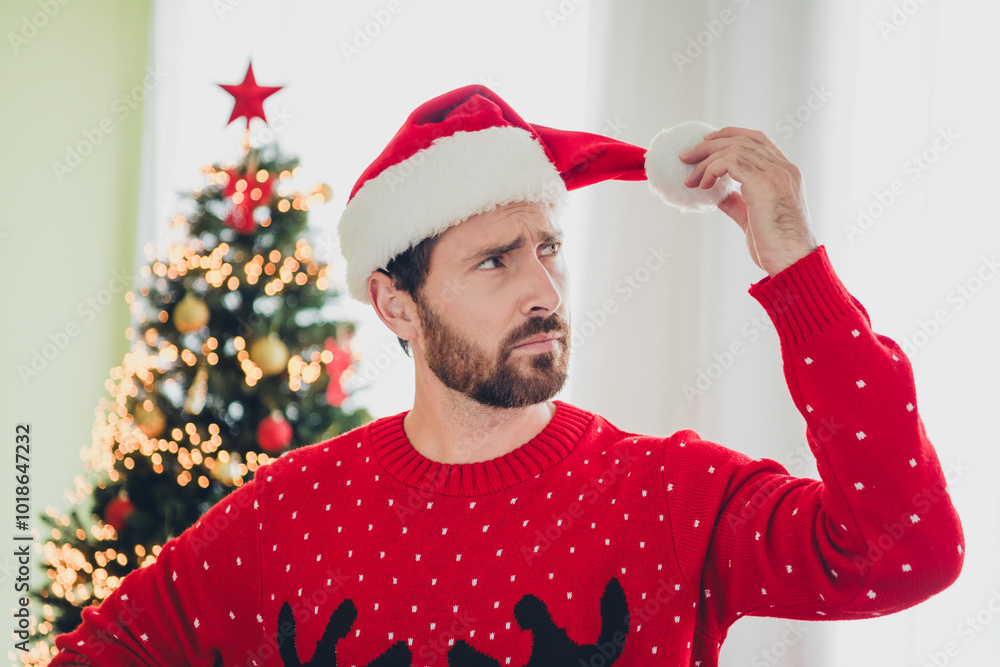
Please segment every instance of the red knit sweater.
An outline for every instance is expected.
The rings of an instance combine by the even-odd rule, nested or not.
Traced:
[[[536,437],[505,456],[474,464],[439,464],[415,451],[402,428],[406,411],[282,456],[208,512],[196,525],[166,545],[155,564],[131,573],[109,599],[84,611],[81,627],[56,639],[60,665],[411,665],[490,666],[715,665],[729,626],[744,614],[819,620],[867,618],[906,609],[951,585],[963,565],[964,537],[937,457],[919,419],[910,363],[894,341],[872,332],[866,310],[842,287],[822,246],[792,266],[749,287],[777,327],[788,388],[807,425],[806,436],[823,481],[793,477],[775,460],[755,460],[683,430],[666,437],[626,433],[600,416],[559,400],[552,420]]]

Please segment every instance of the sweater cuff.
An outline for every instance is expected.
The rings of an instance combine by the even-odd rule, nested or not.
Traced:
[[[856,309],[852,298],[835,273],[827,255],[825,245],[820,245],[812,252],[773,276],[768,276],[750,286],[748,293],[762,305],[775,326],[783,345],[794,347],[822,333],[839,322]]]

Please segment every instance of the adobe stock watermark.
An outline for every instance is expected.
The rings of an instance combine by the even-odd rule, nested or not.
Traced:
[[[908,23],[929,0],[904,0],[900,3],[894,3],[888,18],[881,18],[876,22],[876,26],[884,40],[888,40],[891,34],[897,32]]]
[[[681,586],[671,577],[666,581],[661,577],[658,581],[658,587],[651,596],[645,597],[643,602],[631,608],[629,612],[630,619],[637,619],[643,623],[647,623],[661,611],[681,591]]]
[[[816,111],[822,108],[834,94],[827,90],[825,85],[820,85],[818,89],[814,84],[810,89],[810,94],[802,104],[792,111],[785,114],[775,124],[775,129],[782,134],[784,139],[789,139],[811,119]]]
[[[410,177],[421,170],[428,158],[430,151],[420,151],[405,160],[389,167],[381,173],[390,192],[395,192],[397,188],[403,186]],[[565,190],[565,183],[558,174],[541,184],[540,190],[534,196],[552,201]],[[588,169],[590,164],[604,153],[605,149],[595,144],[577,155],[577,162],[573,173],[579,173]],[[617,139],[628,126],[617,117],[613,119],[606,119],[600,131],[603,135]],[[448,135],[448,129],[436,124],[430,131],[430,136],[426,139],[432,143],[437,138]]]
[[[425,659],[421,664],[433,665],[439,657],[445,656],[450,648],[456,641],[464,636],[471,636],[471,631],[475,630],[472,625],[478,620],[474,617],[470,616],[468,610],[463,608],[461,612],[453,611],[452,619],[448,627],[441,630],[435,637],[429,638],[417,649],[419,657]]]
[[[791,475],[800,476],[815,459],[808,439],[787,452],[781,461]],[[836,420],[834,416],[828,417],[819,417],[815,430],[810,429],[814,444],[818,447],[831,441],[844,426]]]
[[[665,266],[672,253],[666,252],[662,246],[648,246],[646,259],[630,272],[625,274],[613,284],[614,293],[620,296],[603,300],[599,309],[588,309],[583,320],[571,327],[573,347],[577,350],[582,349],[588,341],[609,321],[610,317],[618,312],[619,300],[626,303],[651,279],[654,274]]]
[[[873,565],[883,559],[887,554],[919,520],[920,514],[925,513],[942,499],[949,498],[949,490],[953,484],[962,479],[972,468],[959,462],[949,461],[942,468],[944,481],[939,480],[933,484],[913,494],[908,508],[899,514],[895,521],[881,524],[883,531],[874,539],[866,538],[867,549],[864,556],[858,555],[853,556],[852,561],[858,574],[864,576]]]
[[[0,564],[0,586],[14,580],[14,576],[17,572],[17,569],[14,564],[10,555],[5,555],[3,560]]]
[[[40,10],[22,18],[19,32],[8,31],[7,36],[15,55],[31,40],[57,16],[63,7],[69,4],[70,0],[36,0]]]
[[[553,32],[562,24],[568,20],[576,13],[577,9],[587,2],[587,0],[562,0],[553,8],[547,9],[544,14],[546,20],[550,28]]]
[[[147,600],[141,601],[148,606],[140,606],[139,601],[125,594],[119,596],[117,603],[113,606],[106,602],[101,605],[102,620],[99,627],[94,627],[85,640],[86,650],[100,656],[111,646],[122,644],[122,635],[138,636],[133,633],[133,624],[147,611],[149,604]],[[26,653],[29,651],[28,642],[32,633],[28,628],[26,623],[21,624],[20,619],[14,622],[21,628],[12,633],[22,641],[15,643],[15,647]],[[84,657],[73,664],[94,664]]]
[[[603,494],[609,491],[616,480],[624,476],[639,457],[633,454],[627,447],[622,453],[618,454],[613,463],[595,477],[591,477],[579,487],[577,500],[568,505],[565,512],[557,514],[553,511],[550,515],[553,521],[543,529],[535,529],[535,540],[533,545],[521,544],[520,553],[529,566],[572,528],[585,513],[584,500],[591,505]]]
[[[377,353],[364,356],[358,361],[350,378],[343,382],[343,388],[346,393],[351,394],[370,388],[380,378],[382,374],[402,357],[407,356],[396,340],[382,342]],[[317,235],[313,240],[313,250],[321,250],[331,257],[338,257],[342,255],[338,237],[333,234]]]
[[[47,341],[30,351],[30,360],[17,366],[18,375],[25,386],[47,368],[69,345],[72,339],[80,335],[82,331],[82,325],[90,324],[111,304],[114,297],[133,287],[133,276],[116,269],[107,284],[94,295],[79,302],[75,310],[76,317],[70,319],[56,331],[48,334]]]
[[[219,20],[224,20],[227,16],[229,14],[233,12],[244,3],[244,0],[213,0],[212,6]]]
[[[215,507],[196,521],[188,537],[189,542],[187,546],[195,556],[199,556],[203,550],[210,548],[220,537],[224,536],[230,527],[239,523],[242,517],[243,521],[249,520],[244,513],[248,511],[253,511],[252,507],[256,502],[254,496],[248,492],[228,496]],[[258,474],[255,480],[261,493],[267,484],[262,475]]]
[[[684,69],[693,63],[724,34],[726,27],[734,24],[739,15],[731,9],[726,8],[720,11],[716,18],[703,20],[702,24],[705,29],[687,37],[685,45],[682,50],[673,51],[672,58],[679,73],[683,73]],[[744,11],[752,5],[752,0],[732,0],[732,3],[738,7],[740,11]]]
[[[761,506],[768,502],[774,486],[766,486],[757,491],[747,503],[735,514],[727,514],[726,520],[732,533],[736,533],[754,517]],[[832,441],[845,426],[836,421],[836,417],[820,417],[815,425],[810,425],[809,434],[812,438],[811,441],[817,449]],[[795,475],[794,467],[805,466],[806,461],[805,456],[811,455],[812,450],[807,443],[792,451],[790,455],[804,457],[797,460],[790,460],[789,465],[785,466],[790,475]]]
[[[259,146],[270,143],[275,140],[276,136],[288,128],[295,119],[295,115],[290,112],[285,106],[277,109],[269,109],[268,113],[270,119],[265,123],[255,124],[255,128],[250,131],[250,138],[251,144]]]
[[[491,89],[491,90],[498,91],[503,84],[494,78],[492,73],[487,73],[489,74],[477,76],[477,83]]]
[[[363,357],[350,378],[343,383],[343,388],[346,393],[351,394],[371,387],[388,368],[400,358],[406,356],[401,346],[395,341],[384,341],[380,346],[380,350],[377,354]]]
[[[857,238],[870,229],[894,204],[907,190],[907,183],[901,178],[894,178],[885,189],[878,189],[873,192],[874,200],[864,206],[858,208],[855,223],[843,225],[848,240],[853,244]],[[910,183],[917,182],[956,142],[961,136],[952,130],[950,125],[946,128],[940,127],[931,143],[919,153],[915,153],[905,160],[901,168],[902,176],[908,176]]]
[[[296,625],[301,626],[309,622],[330,599],[336,593],[341,590],[349,579],[338,566],[336,573],[330,567],[316,579],[326,577],[325,582],[308,593],[300,595],[291,602],[285,601],[292,615],[291,620],[286,623],[278,622],[274,635],[269,634],[255,649],[246,649],[245,667],[259,667],[279,652],[285,641],[296,642]]]
[[[400,0],[389,0],[385,7],[370,12],[371,18],[362,25],[355,26],[353,38],[350,42],[341,41],[339,47],[346,61],[349,65],[354,58],[361,54],[371,43],[383,33],[404,8]]]
[[[786,620],[785,629],[780,638],[776,640],[768,647],[760,650],[751,657],[751,667],[768,667],[777,664],[788,654],[789,648],[795,646],[812,626],[812,624],[799,620]]]
[[[66,145],[64,161],[52,161],[52,169],[59,182],[81,165],[86,157],[92,154],[103,141],[117,129],[118,124],[126,120],[134,110],[141,106],[148,92],[158,87],[169,73],[162,70],[158,64],[155,68],[147,67],[142,82],[115,98],[110,105],[111,116],[103,117],[94,128],[86,128],[82,131],[83,139],[75,144]]]
[[[955,634],[963,638],[966,646],[985,631],[994,621],[1000,613],[1000,588],[994,586],[989,591],[990,596],[983,605],[975,611],[974,615],[968,615],[955,626]],[[921,665],[921,667],[945,667],[950,663],[951,659],[959,656],[963,647],[957,641],[949,640],[940,651],[927,652],[928,660]]]
[[[571,338],[574,350],[582,349],[588,340],[597,334],[619,310],[622,304],[635,296],[651,279],[654,273],[662,269],[673,255],[661,246],[648,246],[648,254],[642,263],[616,280],[613,286],[616,297],[605,299],[598,308],[587,309],[582,321],[573,322],[571,326]],[[380,347],[381,351],[373,356],[362,359],[351,378],[345,382],[344,389],[348,394],[372,386],[384,372],[405,355],[398,343],[386,341]],[[443,302],[451,303],[460,298],[464,290],[463,280],[459,278],[450,278],[445,280],[439,296]]]
[[[931,318],[918,320],[918,330],[909,335],[902,335],[897,342],[902,350],[908,357],[912,358],[935,338],[951,320],[952,313],[961,310],[979,294],[983,289],[1000,271],[1000,264],[994,252],[990,257],[982,256],[980,264],[968,278],[956,284],[946,295],[946,302],[954,306],[937,308]]]
[[[682,385],[681,390],[690,405],[696,397],[701,397],[726,373],[747,350],[746,345],[752,344],[760,339],[762,332],[775,329],[773,323],[766,314],[762,317],[756,314],[740,326],[740,333],[747,338],[746,344],[740,340],[734,340],[725,350],[713,352],[712,357],[713,361],[698,369],[694,382]],[[801,296],[786,289],[775,293],[780,296],[781,302],[774,307],[777,312],[786,312],[791,302],[800,300]]]
[[[443,467],[439,467],[436,472],[427,471],[416,486],[408,486],[408,497],[405,502],[398,502],[393,498],[388,498],[388,503],[393,509],[401,525],[405,525],[407,517],[414,514],[424,507],[431,508],[436,497],[431,489],[435,488],[446,480],[446,474]]]
[[[401,524],[405,525],[405,518],[424,508],[431,509],[440,487],[448,481],[446,466],[439,466],[436,471],[428,470],[415,486],[408,486],[408,496],[404,503],[391,498],[387,500]],[[493,439],[496,427],[500,426],[503,420],[502,415],[496,415],[491,422],[479,428],[472,433],[467,435],[456,444],[455,451],[458,455],[456,460],[450,463],[458,464],[475,462],[475,454],[483,449]]]

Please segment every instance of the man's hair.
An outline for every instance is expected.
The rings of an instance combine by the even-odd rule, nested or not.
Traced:
[[[419,301],[419,292],[425,283],[429,270],[430,258],[434,248],[441,237],[440,233],[423,239],[416,245],[409,248],[389,261],[384,269],[378,269],[391,277],[395,288],[408,293],[415,303]],[[412,356],[409,347],[409,342],[397,336],[397,340],[406,354]]]

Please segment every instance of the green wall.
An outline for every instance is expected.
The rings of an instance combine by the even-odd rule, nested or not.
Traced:
[[[2,448],[2,507],[6,509],[0,532],[0,600],[7,611],[17,604],[12,580],[17,570],[12,554],[14,436],[17,423],[31,424],[31,523],[41,531],[38,515],[49,505],[65,509],[64,493],[83,470],[80,449],[89,444],[95,410],[110,369],[120,363],[129,346],[124,334],[131,321],[124,294],[131,289],[135,254],[142,120],[141,90],[146,76],[150,5],[147,0],[4,0],[0,5],[0,127],[4,128],[0,165],[0,284],[2,288]],[[33,566],[32,585],[37,587],[45,575]]]

